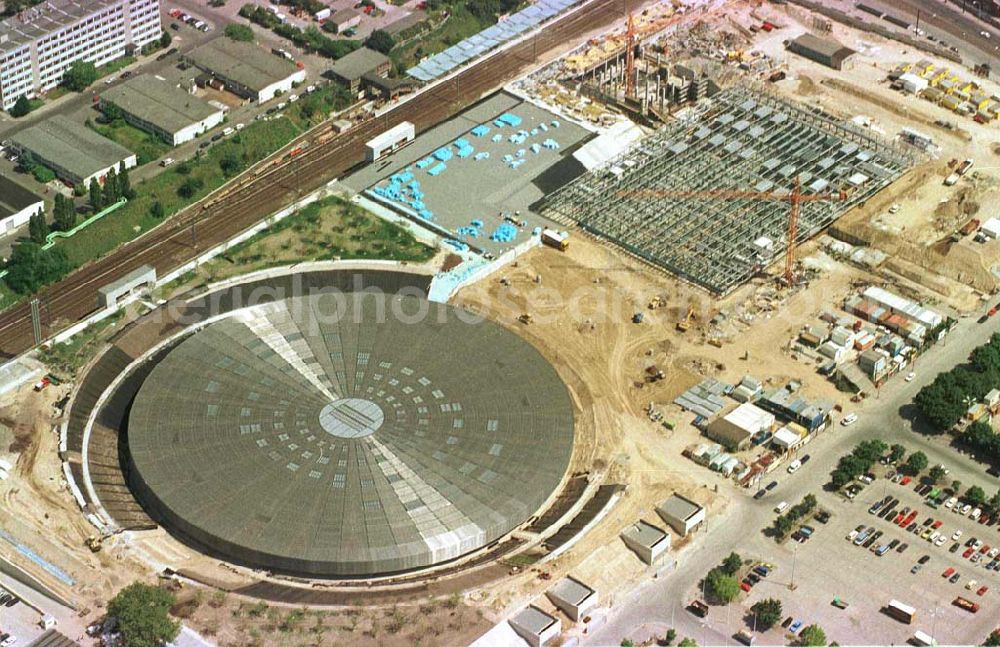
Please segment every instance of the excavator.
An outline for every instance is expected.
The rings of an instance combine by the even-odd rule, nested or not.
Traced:
[[[685,332],[689,330],[690,326],[695,314],[695,310],[693,305],[689,305],[687,312],[683,319],[677,322],[676,329],[681,332]]]

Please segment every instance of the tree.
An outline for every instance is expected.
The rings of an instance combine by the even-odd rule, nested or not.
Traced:
[[[96,81],[98,77],[98,73],[93,63],[81,60],[78,60],[73,62],[65,72],[63,79],[63,84],[72,91],[81,92]]]
[[[98,180],[95,178],[91,180],[89,187],[89,202],[91,207],[94,212],[98,212],[102,210],[104,206],[104,198],[102,190]]]
[[[961,490],[962,486],[962,482],[956,479],[952,481],[951,485],[951,489],[953,493],[958,494]]]
[[[365,41],[365,46],[371,49],[387,55],[396,44],[391,34],[381,29],[375,29]]]
[[[159,647],[164,643],[173,640],[179,632],[180,624],[169,617],[169,610],[175,602],[175,596],[169,591],[139,582],[134,582],[123,589],[108,603],[108,615],[116,618],[125,643],[130,647]]]
[[[192,198],[203,186],[203,182],[197,177],[189,177],[178,187],[177,191],[178,195],[183,198],[188,199]]]
[[[822,628],[815,624],[811,624],[802,629],[795,643],[802,647],[821,647],[826,644],[826,636]]]
[[[63,231],[67,231],[73,228],[76,223],[76,211],[75,204],[72,199],[65,198],[60,194],[56,194],[53,210],[54,220],[57,229]]]
[[[150,215],[157,219],[161,219],[164,217],[165,213],[164,207],[160,201],[155,201],[150,208]]]
[[[110,168],[105,177],[103,192],[103,202],[105,206],[109,206],[118,200],[118,186],[117,173],[114,167]]]
[[[163,31],[159,41],[160,47],[166,49],[171,45],[172,41],[172,37],[167,31]]]
[[[773,598],[767,598],[757,602],[751,608],[755,623],[755,627],[757,631],[766,631],[776,624],[781,619],[783,611],[781,601]]]
[[[107,101],[101,103],[101,110],[104,116],[104,120],[108,123],[111,123],[120,119],[123,119],[123,113],[120,107],[113,102]]]
[[[932,484],[937,484],[944,478],[945,474],[945,469],[939,465],[935,465],[930,469],[929,474],[929,478]]]
[[[738,572],[742,565],[743,561],[741,557],[736,552],[732,552],[723,560],[722,571],[729,575],[733,575]]]
[[[29,217],[29,236],[31,241],[37,244],[41,245],[46,242],[46,238],[49,232],[49,228],[45,216],[44,210],[40,210]]]
[[[634,642],[630,639],[628,638],[624,638],[620,643],[620,647],[635,647],[635,646]]]
[[[673,643],[676,638],[677,634],[676,630],[670,627],[667,631],[664,637],[665,644],[669,646]]]
[[[56,281],[69,271],[70,265],[64,252],[58,248],[43,250],[40,245],[33,242],[24,242],[15,246],[5,268],[9,271],[4,279],[9,287],[18,294],[29,294],[35,292],[44,285]]]
[[[1000,510],[1000,490],[998,490],[989,500],[987,503],[988,507],[994,510]]]
[[[974,485],[967,490],[964,498],[969,503],[975,506],[981,506],[986,500],[986,496],[984,491],[981,487]]]
[[[909,456],[904,467],[907,472],[911,475],[915,475],[927,468],[928,460],[926,456],[923,452],[917,451]]]
[[[240,24],[228,24],[224,30],[224,35],[234,41],[247,42],[254,42],[254,32],[249,26]]]
[[[219,160],[219,165],[224,174],[228,177],[234,176],[242,170],[243,162],[237,152],[232,150],[227,150]]]
[[[986,647],[1000,647],[1000,630],[995,630],[990,634],[982,644]]]
[[[706,589],[709,595],[721,603],[727,604],[736,598],[739,593],[739,581],[732,575],[726,574],[721,568],[715,568],[710,571],[706,577]]]
[[[15,118],[19,118],[25,116],[31,112],[32,108],[31,104],[26,95],[22,95],[17,100],[10,110],[8,111],[11,116]]]
[[[121,162],[118,167],[117,182],[117,191],[119,198],[133,199],[136,195],[132,189],[127,167],[124,162]]]
[[[890,462],[898,462],[902,460],[906,453],[906,449],[903,445],[899,444],[893,444],[890,449]]]
[[[698,647],[697,643],[693,639],[685,637],[681,641],[677,647]]]

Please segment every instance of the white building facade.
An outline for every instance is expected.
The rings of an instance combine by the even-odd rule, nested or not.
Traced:
[[[159,0],[50,0],[0,22],[0,107],[10,109],[21,95],[31,97],[55,87],[61,81],[66,70],[74,61],[83,60],[100,66],[117,59],[159,38],[162,34]]]

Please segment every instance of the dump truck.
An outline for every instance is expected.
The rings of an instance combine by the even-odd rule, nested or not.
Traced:
[[[568,247],[568,233],[564,232],[560,232],[550,229],[544,229],[541,234],[541,240],[543,244],[552,247],[561,251],[565,251]]]

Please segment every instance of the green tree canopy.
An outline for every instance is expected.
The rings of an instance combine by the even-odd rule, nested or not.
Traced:
[[[893,444],[890,448],[890,461],[897,462],[903,459],[906,453],[906,449],[903,445],[899,444]]]
[[[755,620],[755,627],[757,631],[766,631],[776,624],[781,619],[783,611],[781,601],[773,598],[767,598],[757,602],[750,608]]]
[[[53,210],[54,221],[57,228],[62,231],[67,231],[75,227],[77,215],[74,201],[69,198],[65,198],[60,194],[57,193],[55,199]]]
[[[929,471],[929,475],[930,481],[934,484],[938,484],[945,476],[945,469],[939,465],[934,465]]]
[[[81,60],[73,62],[65,72],[63,79],[63,84],[72,91],[81,92],[96,81],[98,77],[97,70],[93,63]]]
[[[15,246],[6,266],[8,273],[4,280],[13,291],[23,295],[34,293],[44,285],[56,281],[67,273],[71,268],[65,254],[61,249],[55,248],[48,250],[42,250],[40,245],[33,242],[25,242]]]
[[[226,26],[224,30],[224,35],[234,41],[247,42],[254,42],[255,39],[253,30],[248,25],[238,24],[233,23]]]
[[[116,618],[126,644],[130,647],[161,647],[163,643],[173,640],[178,635],[180,624],[169,617],[169,610],[175,602],[175,596],[169,591],[139,582],[135,582],[122,589],[108,604],[108,615]]]
[[[203,187],[203,182],[200,178],[194,177],[187,177],[184,181],[178,188],[177,191],[178,195],[183,198],[188,199],[192,198]]]
[[[117,172],[113,166],[108,172],[105,178],[103,190],[103,203],[105,206],[109,206],[118,200],[118,185]]]
[[[49,228],[46,219],[44,210],[40,210],[29,217],[29,237],[32,242],[41,245],[46,242],[46,238],[49,232]]]
[[[21,95],[8,112],[12,117],[17,118],[25,116],[31,112],[32,108],[31,103],[26,95]]]
[[[382,53],[387,54],[391,51],[395,44],[392,35],[385,31],[380,29],[375,29],[365,41],[365,46],[371,49]]]
[[[1000,647],[1000,630],[995,630],[989,635],[983,643],[984,647]]]
[[[905,471],[911,475],[916,475],[928,467],[928,460],[926,456],[923,452],[917,451],[909,456],[905,464]]]
[[[685,637],[680,642],[677,647],[698,647],[697,643],[691,638]]]
[[[171,45],[172,41],[172,36],[167,31],[163,31],[161,35],[159,43],[160,43],[160,47],[166,49]]]
[[[826,644],[826,635],[822,628],[815,624],[811,624],[802,629],[798,636],[795,644],[804,647],[821,647]]]
[[[722,569],[726,574],[732,575],[738,572],[742,565],[743,561],[741,557],[736,552],[732,552],[723,560]]]
[[[100,212],[104,207],[104,197],[102,189],[98,180],[95,178],[91,180],[89,187],[89,201],[91,208],[94,212]]]
[[[964,498],[969,503],[976,506],[983,504],[986,500],[986,496],[984,491],[981,487],[974,485],[967,490]]]
[[[722,603],[727,604],[736,598],[739,593],[739,583],[735,576],[727,574],[720,568],[714,568],[707,574],[705,584],[708,595],[715,600]]]

